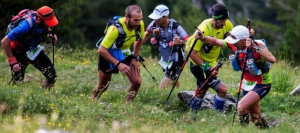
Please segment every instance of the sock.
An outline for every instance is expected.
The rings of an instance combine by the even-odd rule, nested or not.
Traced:
[[[219,97],[217,94],[214,101],[215,101],[215,109],[222,112],[224,111],[225,102],[225,98]]]
[[[203,98],[195,97],[191,103],[191,111],[197,112],[201,107],[202,103],[203,100],[201,99]]]

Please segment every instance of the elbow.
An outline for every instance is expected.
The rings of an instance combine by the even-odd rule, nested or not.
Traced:
[[[10,43],[11,41],[6,35],[1,41],[2,46],[5,47],[10,46]]]
[[[101,55],[101,46],[98,50],[98,54]]]
[[[272,58],[269,62],[273,64],[274,63],[276,62],[276,58],[274,58],[276,57]]]

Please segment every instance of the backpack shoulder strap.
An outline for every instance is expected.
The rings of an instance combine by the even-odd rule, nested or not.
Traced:
[[[31,18],[31,15],[25,19],[28,23],[31,29],[33,26],[33,22]]]
[[[170,22],[171,20],[173,24],[171,25],[173,25],[172,28],[173,29],[175,29],[176,30],[180,24],[175,20],[174,19],[170,19]]]

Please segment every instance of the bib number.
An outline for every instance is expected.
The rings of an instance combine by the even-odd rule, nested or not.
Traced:
[[[246,91],[250,91],[251,90],[256,86],[257,82],[257,81],[254,82],[248,81],[245,79],[243,79],[242,82],[242,89]]]
[[[171,60],[169,63],[162,60],[160,60],[159,63],[166,71],[167,68],[170,69],[173,63]]]
[[[27,51],[26,54],[29,59],[33,61],[35,60],[35,59],[43,49],[45,47],[43,46],[38,45],[35,49]]]

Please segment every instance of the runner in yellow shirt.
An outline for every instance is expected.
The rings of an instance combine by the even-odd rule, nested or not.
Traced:
[[[197,80],[196,90],[200,88],[205,81],[205,77],[209,77],[211,73],[209,68],[213,68],[216,64],[220,53],[220,47],[216,46],[211,46],[207,44],[203,43],[203,41],[197,41],[197,42],[190,56],[192,61],[190,65],[190,69],[192,73]],[[212,8],[212,14],[213,12],[212,18],[204,20],[197,28],[204,32],[204,36],[209,36],[220,39],[224,39],[229,31],[233,28],[232,24],[228,19],[229,15],[228,10],[226,6],[222,4],[215,4]],[[197,112],[200,108],[202,103],[203,98],[210,87],[214,89],[217,93],[215,100],[215,109],[223,112],[227,93],[227,87],[221,80],[215,77],[205,85],[191,103],[191,111]],[[192,35],[188,40],[186,49],[189,51],[195,39],[195,35]]]
[[[107,32],[98,50],[99,56],[98,71],[99,79],[99,83],[93,91],[93,100],[99,96],[105,91],[106,91],[108,87],[111,80],[112,73],[116,73],[121,72],[123,76],[127,76],[131,84],[126,97],[126,103],[129,103],[136,95],[139,89],[141,84],[140,69],[138,64],[137,57],[141,48],[142,42],[143,37],[144,39],[144,24],[142,20],[143,17],[141,8],[137,5],[131,5],[126,8],[125,13],[125,17],[117,19],[122,27],[123,32],[126,36],[120,39],[121,32],[119,26],[111,25],[107,30]],[[134,51],[131,55],[130,47],[134,43]]]

